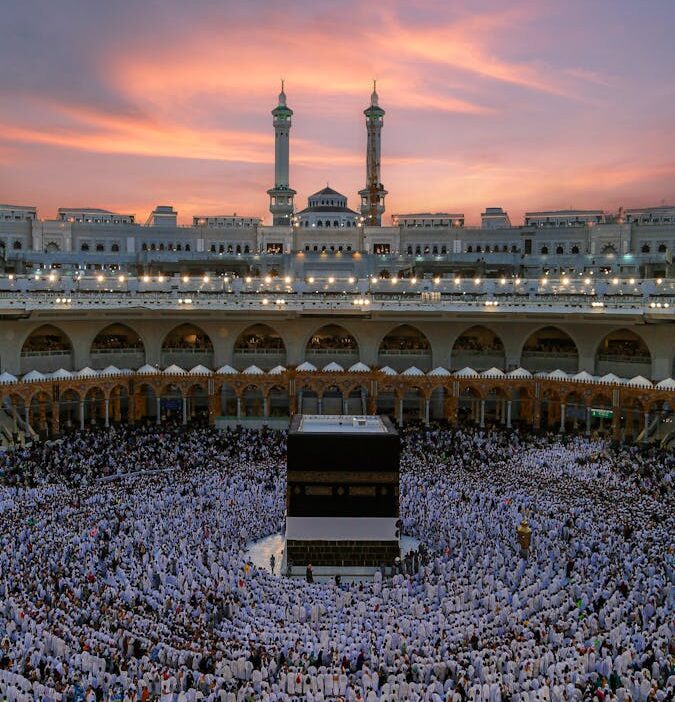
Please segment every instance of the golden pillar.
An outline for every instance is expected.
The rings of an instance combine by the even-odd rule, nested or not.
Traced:
[[[527,520],[524,516],[516,530],[517,538],[519,544],[522,557],[527,558],[529,551],[531,540],[531,529],[528,524]]]

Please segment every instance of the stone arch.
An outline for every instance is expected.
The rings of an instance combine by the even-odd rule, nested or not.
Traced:
[[[91,341],[90,350],[91,367],[95,369],[102,369],[110,365],[120,368],[138,368],[145,363],[145,344],[143,339],[137,331],[125,324],[115,322],[99,330]]]
[[[265,409],[265,398],[263,390],[259,385],[252,383],[242,389],[241,397],[242,415],[249,417],[263,417]]]
[[[71,339],[64,331],[54,324],[44,324],[35,328],[24,337],[21,346],[21,373],[26,373],[33,369],[44,373],[56,371],[60,368],[73,371],[73,345]]]
[[[506,362],[506,355],[504,342],[500,336],[490,328],[483,325],[474,325],[467,328],[456,337],[451,347],[449,367],[456,369],[460,369],[467,366],[479,370],[486,370],[493,367],[505,370]]]
[[[541,371],[550,372],[557,369],[570,373],[578,372],[579,356],[579,346],[568,332],[557,326],[550,325],[539,328],[530,334],[524,343],[520,354],[522,366],[532,372]]]
[[[414,365],[424,372],[431,370],[432,358],[431,344],[426,334],[417,327],[409,324],[400,324],[395,326],[382,336],[378,345],[378,363],[380,367],[389,366],[400,372]]]
[[[623,377],[633,377],[637,375],[642,375],[648,378],[651,377],[652,361],[652,354],[645,340],[637,332],[625,328],[621,328],[612,331],[605,335],[598,345],[595,354],[595,372],[600,375],[611,372]]]
[[[466,424],[480,424],[480,408],[483,398],[478,388],[472,384],[468,383],[460,387],[460,391],[458,399],[458,422]]]
[[[290,413],[290,400],[287,385],[273,385],[268,392],[268,410],[269,416],[276,417],[287,417]]]
[[[161,347],[160,361],[163,368],[175,364],[188,370],[197,365],[203,365],[209,368],[213,368],[214,356],[214,346],[211,337],[198,325],[191,323],[183,323],[172,328],[164,337]]]
[[[351,331],[341,324],[328,323],[322,326],[309,335],[305,342],[305,358],[320,369],[331,362],[336,362],[346,368],[358,361],[360,354],[360,345],[356,335]]]
[[[255,365],[266,371],[279,365],[285,366],[287,361],[286,343],[282,335],[269,325],[264,323],[259,323],[249,326],[240,333],[235,341],[233,351],[233,362],[235,367],[244,369],[250,365]]]

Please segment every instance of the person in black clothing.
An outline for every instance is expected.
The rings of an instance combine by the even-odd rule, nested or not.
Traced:
[[[306,571],[306,580],[309,584],[314,582],[313,573],[313,568],[311,564],[308,564]]]

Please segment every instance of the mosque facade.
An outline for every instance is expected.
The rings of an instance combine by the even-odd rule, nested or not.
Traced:
[[[237,214],[195,214],[190,226],[178,226],[178,212],[170,205],[157,205],[143,224],[134,215],[92,207],[62,207],[54,219],[40,219],[34,206],[0,205],[0,380],[0,435],[7,435],[15,424],[57,426],[68,406],[70,421],[111,421],[117,416],[162,418],[169,397],[187,419],[197,407],[208,408],[210,419],[285,416],[298,412],[321,414],[385,413],[398,419],[466,418],[594,430],[613,412],[609,426],[615,437],[637,437],[642,430],[668,429],[675,373],[675,347],[671,341],[675,292],[671,253],[675,242],[675,208],[662,205],[608,213],[601,210],[528,211],[519,225],[501,207],[485,207],[479,227],[469,227],[462,211],[397,213],[384,223],[386,190],[383,184],[381,139],[385,113],[375,89],[364,112],[367,133],[366,176],[357,207],[349,207],[349,198],[328,185],[309,196],[306,208],[298,207],[290,170],[292,112],[283,87],[272,113],[275,136],[274,182],[268,191],[271,220]],[[51,416],[42,398],[56,404]]]

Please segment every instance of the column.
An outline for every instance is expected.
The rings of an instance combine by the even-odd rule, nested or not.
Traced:
[[[113,397],[112,395],[113,403],[113,421],[119,423],[121,420],[121,391],[119,387],[116,387],[113,392]]]
[[[302,415],[303,409],[303,391],[302,389],[298,391],[298,413]]]
[[[110,400],[106,397],[104,400],[104,425],[107,429],[110,425]]]
[[[85,412],[85,405],[84,400],[80,400],[79,403],[79,416],[80,430],[84,430]]]
[[[647,444],[648,436],[647,436],[649,425],[649,412],[645,410],[644,415],[644,430],[642,442]]]
[[[620,407],[615,405],[612,409],[613,409],[612,425],[612,437],[615,442],[620,442],[622,437],[621,426],[620,419],[621,421],[621,412]]]
[[[187,397],[183,397],[182,400],[182,425],[186,425],[188,421],[188,414]]]
[[[398,424],[399,426],[403,426],[403,399],[399,397],[398,402]]]
[[[52,436],[58,436],[60,432],[60,427],[59,404],[57,400],[52,404],[51,425]]]
[[[323,401],[322,397],[318,397],[317,402],[317,413],[320,415],[324,414],[323,413]]]
[[[507,428],[511,428],[512,426],[512,402],[513,401],[509,400],[506,403],[506,424]]]
[[[46,410],[46,402],[43,400],[39,402],[39,413],[38,426],[40,434],[43,435],[47,431]]]
[[[264,396],[263,401],[263,416],[266,418],[270,416],[270,400],[269,396]]]
[[[158,395],[156,398],[156,423],[158,426],[161,422],[161,399]]]
[[[24,416],[26,427],[26,433],[29,434],[30,432],[31,413],[30,406],[29,404],[26,404],[25,409],[25,416]]]
[[[238,420],[241,419],[242,415],[242,410],[241,397],[237,395],[236,402],[236,416]]]
[[[342,399],[342,415],[347,414],[347,405],[348,401],[343,394]]]
[[[485,400],[481,398],[480,403],[480,427],[484,427],[485,425]]]
[[[566,405],[565,403],[561,403],[560,408],[560,425],[559,429],[560,433],[565,433],[565,415]]]
[[[585,432],[587,436],[590,436],[591,430],[591,407],[587,405],[586,410],[586,428]]]

